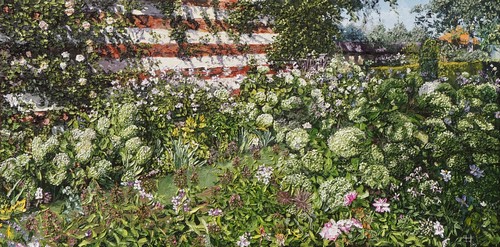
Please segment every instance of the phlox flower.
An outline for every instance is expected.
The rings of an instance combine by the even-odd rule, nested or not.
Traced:
[[[352,203],[357,197],[358,193],[354,191],[347,193],[344,197],[344,206],[350,206]]]
[[[319,233],[321,237],[328,240],[335,241],[342,232],[341,231],[338,227],[337,223],[333,220],[328,221],[330,222],[325,223],[323,228],[322,228],[320,233]]]
[[[372,205],[376,207],[375,211],[381,213],[386,212],[390,212],[390,207],[389,209],[390,204],[387,202],[387,198],[378,198],[380,199],[376,199],[374,203]]]

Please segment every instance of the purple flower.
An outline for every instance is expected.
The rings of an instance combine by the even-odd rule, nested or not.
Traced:
[[[344,206],[350,206],[352,203],[357,197],[358,193],[354,191],[350,192],[348,192],[344,197]]]
[[[496,119],[500,119],[500,111],[496,111],[498,112],[495,112],[495,117]]]
[[[475,165],[471,165],[469,166],[470,170],[470,174],[477,178],[480,178],[484,176],[484,171],[480,169],[480,168]]]
[[[208,215],[211,216],[218,216],[222,215],[222,210],[220,209],[211,209],[208,211]]]
[[[462,197],[463,198],[457,197],[455,198],[457,202],[459,202],[462,206],[469,207],[469,205],[467,203],[467,198],[464,194]]]
[[[378,198],[380,199],[376,199],[374,203],[372,205],[376,207],[375,211],[381,213],[386,212],[390,212],[390,207],[389,209],[390,204],[387,202],[387,198]]]

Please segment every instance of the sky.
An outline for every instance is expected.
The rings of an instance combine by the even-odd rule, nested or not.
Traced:
[[[398,5],[395,9],[391,8],[387,2],[383,1],[379,4],[379,13],[381,14],[373,13],[368,18],[367,28],[369,28],[380,23],[384,24],[388,28],[393,27],[396,23],[401,22],[405,25],[407,29],[412,29],[414,26],[415,15],[410,13],[411,9],[418,4],[426,4],[431,0],[398,0]],[[361,25],[360,23],[356,23],[357,26]],[[344,24],[348,24],[347,20]]]

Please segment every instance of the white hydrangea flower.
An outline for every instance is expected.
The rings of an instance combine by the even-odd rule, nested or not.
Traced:
[[[273,122],[273,116],[270,114],[262,114],[257,117],[256,122],[257,127],[262,128],[267,128],[271,126],[272,126]]]
[[[301,128],[297,128],[290,131],[286,134],[286,141],[289,147],[294,150],[300,150],[302,149],[308,144],[309,140],[309,135],[306,130],[305,130]]]
[[[365,137],[365,133],[359,129],[354,127],[347,127],[339,130],[333,135],[328,139],[328,146],[331,151],[340,156],[346,158],[350,158],[359,154],[361,150],[359,145],[364,141]]]

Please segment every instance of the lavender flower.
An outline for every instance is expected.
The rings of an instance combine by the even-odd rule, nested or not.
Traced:
[[[469,166],[470,170],[470,174],[477,178],[480,178],[484,176],[484,171],[480,169],[480,168],[475,165],[471,165]]]
[[[387,198],[378,198],[380,199],[376,199],[374,203],[372,205],[376,207],[375,211],[381,213],[386,212],[390,212],[390,207],[389,209],[390,204],[387,202]]]
[[[236,243],[238,247],[246,247],[250,245],[250,243],[248,239],[250,236],[250,234],[248,233],[246,233],[240,236],[238,241]]]
[[[273,172],[273,168],[271,167],[267,167],[262,165],[261,167],[260,165],[256,174],[256,177],[260,183],[261,180],[264,184],[268,185],[271,178]]]
[[[222,215],[222,210],[220,209],[211,209],[208,211],[208,215],[211,216],[218,216]]]

